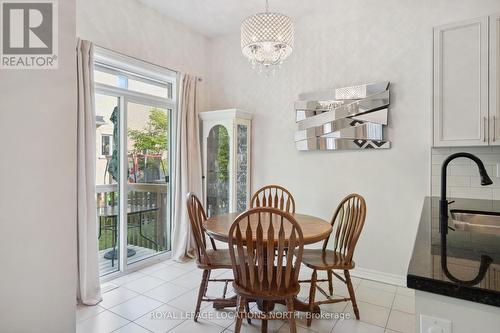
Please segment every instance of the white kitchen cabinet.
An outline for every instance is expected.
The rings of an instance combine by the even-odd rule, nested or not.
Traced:
[[[490,145],[500,145],[500,13],[495,15],[490,16],[490,71],[489,69],[490,77],[490,105],[489,109],[490,115]]]
[[[488,62],[489,52],[489,17],[483,17],[442,26],[434,29],[434,147],[457,146],[480,146],[489,145],[489,95],[489,66]]]
[[[252,114],[238,109],[229,109],[199,113],[202,124],[202,139],[204,190],[204,199],[205,207],[209,216],[219,215],[225,213],[245,211],[249,206],[250,197],[251,125]]]

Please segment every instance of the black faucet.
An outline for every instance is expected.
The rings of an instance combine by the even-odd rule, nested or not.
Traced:
[[[478,284],[484,277],[492,261],[491,257],[485,255],[481,255],[481,260],[478,274],[474,279],[465,281],[454,277],[449,271],[447,267],[447,244],[448,222],[448,207],[449,203],[446,198],[447,188],[447,168],[449,163],[456,158],[464,157],[473,160],[478,166],[482,186],[491,185],[493,182],[487,173],[483,163],[478,157],[472,154],[464,152],[460,152],[451,155],[443,162],[441,172],[441,195],[439,205],[439,231],[441,235],[441,267],[446,276],[452,281],[461,285],[472,286]]]
[[[481,185],[484,186],[490,185],[493,183],[487,173],[483,163],[478,157],[472,154],[464,152],[460,152],[451,155],[443,162],[441,170],[441,187],[440,208],[440,212],[439,216],[440,220],[440,233],[448,233],[448,205],[449,203],[446,198],[447,188],[447,168],[449,163],[453,160],[457,158],[463,157],[468,158],[472,160],[476,163],[478,167],[481,180]]]

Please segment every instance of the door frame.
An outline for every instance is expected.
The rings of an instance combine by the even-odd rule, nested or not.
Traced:
[[[118,244],[119,251],[118,270],[107,274],[100,277],[102,282],[105,282],[127,273],[166,259],[171,257],[171,240],[173,197],[173,185],[175,177],[173,168],[175,164],[174,157],[175,138],[178,91],[177,84],[179,77],[178,73],[132,58],[101,48],[96,48],[99,55],[95,58],[110,60],[111,64],[119,63],[119,68],[124,70],[135,71],[141,66],[152,67],[152,69],[147,70],[142,67],[147,74],[155,74],[152,78],[157,80],[162,77],[161,75],[167,73],[164,77],[170,79],[165,81],[171,84],[172,94],[171,98],[164,98],[99,83],[94,83],[94,94],[99,94],[117,97],[119,102],[119,126],[120,137],[119,141],[120,161],[118,189],[119,193],[119,205],[118,224],[119,238]],[[127,188],[128,180],[128,136],[127,132],[128,124],[128,103],[134,103],[163,109],[167,111],[168,121],[168,153],[170,176],[168,187],[167,208],[168,212],[167,217],[169,219],[168,234],[169,239],[167,245],[170,246],[167,250],[137,261],[132,264],[128,264],[127,255],[121,255],[127,252],[127,237],[128,233],[127,224],[127,206],[128,192]],[[164,73],[158,74],[158,68]],[[127,66],[128,61],[132,64]]]

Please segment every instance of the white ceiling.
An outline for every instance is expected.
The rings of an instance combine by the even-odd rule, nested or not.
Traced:
[[[239,31],[240,25],[243,19],[251,15],[265,10],[265,0],[140,0],[138,1],[160,12],[164,15],[177,21],[208,37],[214,37]],[[320,2],[326,3],[324,0],[269,0],[269,10],[279,12],[296,19],[311,12],[316,9],[321,8]]]

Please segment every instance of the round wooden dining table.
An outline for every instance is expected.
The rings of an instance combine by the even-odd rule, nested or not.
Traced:
[[[332,230],[332,226],[327,222],[320,218],[308,215],[300,214],[291,214],[296,220],[303,231],[304,245],[316,243],[325,239],[329,236]],[[211,217],[205,222],[204,227],[207,233],[213,238],[222,242],[228,242],[228,236],[230,228],[235,219],[240,213],[229,213]],[[265,231],[267,222],[266,218],[269,215],[263,214],[261,222]],[[251,223],[257,223],[257,216],[253,216]],[[275,234],[276,238],[279,229],[275,227]]]
[[[330,223],[320,218],[303,214],[291,214],[296,220],[302,229],[304,242],[305,245],[319,242],[327,238],[332,231],[332,227]],[[229,213],[210,217],[204,224],[204,228],[209,236],[219,241],[227,243],[228,239],[229,230],[235,219],[240,213]],[[294,305],[296,310],[305,312],[309,311],[308,305],[295,298]],[[227,300],[219,302],[221,303],[215,302],[213,304],[214,308],[219,308],[235,306],[237,304],[228,304]],[[265,230],[265,224],[269,223],[265,218],[266,213],[261,221]],[[319,306],[315,306],[314,312],[319,312]],[[250,223],[257,223],[257,221],[250,220]],[[275,228],[275,232],[278,233],[278,228]],[[251,229],[255,232],[255,228]],[[274,237],[277,238],[277,233]]]

